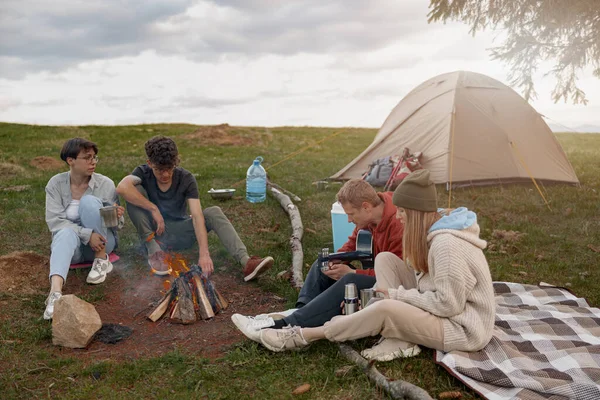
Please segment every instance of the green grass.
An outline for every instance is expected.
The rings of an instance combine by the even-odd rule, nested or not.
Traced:
[[[40,319],[44,295],[0,294],[0,385],[3,398],[55,397],[68,398],[137,398],[292,398],[291,390],[303,383],[311,383],[311,390],[300,398],[375,399],[386,397],[355,368],[344,376],[336,376],[333,371],[348,364],[339,354],[334,344],[323,342],[297,353],[274,354],[249,341],[242,341],[221,359],[211,361],[175,350],[162,357],[121,362],[106,360],[85,361],[52,351],[50,325]],[[100,147],[98,171],[117,182],[144,160],[143,144],[151,136],[162,134],[174,137],[179,145],[183,166],[196,174],[204,207],[220,205],[233,222],[251,253],[273,254],[279,267],[258,283],[262,288],[286,298],[291,305],[297,293],[286,283],[277,279],[275,274],[292,263],[288,240],[290,229],[288,217],[272,197],[258,206],[242,201],[216,202],[204,193],[209,189],[230,187],[237,182],[238,195],[243,195],[245,171],[257,155],[264,156],[266,168],[285,158],[288,154],[312,144],[338,131],[330,128],[293,128],[229,127],[231,133],[254,141],[251,146],[209,146],[200,138],[189,137],[198,127],[191,125],[165,125],[54,127],[0,124],[0,188],[30,184],[30,189],[20,192],[0,191],[0,255],[27,250],[48,255],[50,239],[44,219],[44,187],[49,178],[58,171],[41,171],[31,166],[29,161],[38,156],[58,157],[62,144],[68,137],[81,136],[95,141]],[[492,246],[486,253],[494,279],[529,283],[548,282],[567,287],[596,306],[600,304],[600,254],[590,250],[588,244],[600,249],[600,135],[558,134],[559,138],[581,182],[581,187],[557,185],[542,188],[552,210],[548,209],[532,185],[459,189],[452,192],[452,206],[465,205],[478,213],[483,236]],[[304,225],[317,233],[306,232],[303,241],[305,263],[311,263],[319,248],[331,244],[330,208],[339,185],[332,185],[324,191],[317,191],[311,183],[331,175],[351,160],[371,142],[376,132],[372,129],[344,129],[343,135],[322,143],[269,170],[270,179],[303,198],[298,204]],[[432,361],[432,351],[425,351],[417,358],[380,364],[379,368],[389,377],[403,379],[425,388],[434,396],[446,390],[463,390],[465,399],[477,397]],[[121,255],[131,260],[134,267],[129,273],[137,273],[144,267],[135,265],[137,239],[130,223],[121,234]],[[513,244],[493,237],[493,230],[511,230],[527,233]],[[219,244],[211,238],[210,245],[218,265],[226,257]],[[100,289],[87,292],[86,301],[102,301],[104,291]],[[258,233],[257,228],[268,228],[280,223],[278,232]],[[439,187],[439,200],[446,205],[448,193]],[[358,347],[367,346],[368,340],[357,342]]]

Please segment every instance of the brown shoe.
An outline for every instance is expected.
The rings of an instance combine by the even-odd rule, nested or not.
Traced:
[[[264,258],[261,258],[257,256],[252,256],[247,262],[243,270],[244,277],[244,281],[249,281],[255,279],[259,275],[263,273],[267,270],[273,266],[274,260],[273,258],[269,256]]]
[[[157,251],[151,255],[148,259],[148,263],[151,268],[151,272],[157,275],[162,276],[169,275],[170,268],[166,261],[166,253],[163,251]]]

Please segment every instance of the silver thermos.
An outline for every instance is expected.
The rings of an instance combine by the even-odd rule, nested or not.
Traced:
[[[344,308],[346,316],[352,314],[358,310],[358,297],[357,288],[354,283],[350,283],[345,285]]]

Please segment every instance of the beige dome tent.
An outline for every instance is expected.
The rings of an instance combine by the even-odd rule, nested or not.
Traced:
[[[458,71],[437,76],[421,84],[404,97],[387,118],[369,147],[347,165],[331,177],[331,179],[348,179],[361,177],[373,160],[391,155],[401,155],[404,148],[423,153],[422,164],[431,171],[432,180],[437,183],[448,183],[452,186],[479,185],[537,180],[554,182],[579,183],[577,177],[564,152],[540,114],[512,89],[496,80],[481,74],[463,71]]]

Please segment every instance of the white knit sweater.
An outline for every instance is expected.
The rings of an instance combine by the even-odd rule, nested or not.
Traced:
[[[408,290],[401,286],[397,289],[389,289],[390,298],[400,300],[443,318],[444,338],[444,350],[476,351],[484,347],[491,339],[495,316],[495,307],[493,287],[489,267],[482,250],[488,244],[479,237],[480,228],[476,223],[463,230],[442,229],[431,232],[427,237],[430,247],[428,258],[429,272],[425,274],[417,274],[417,288]]]

